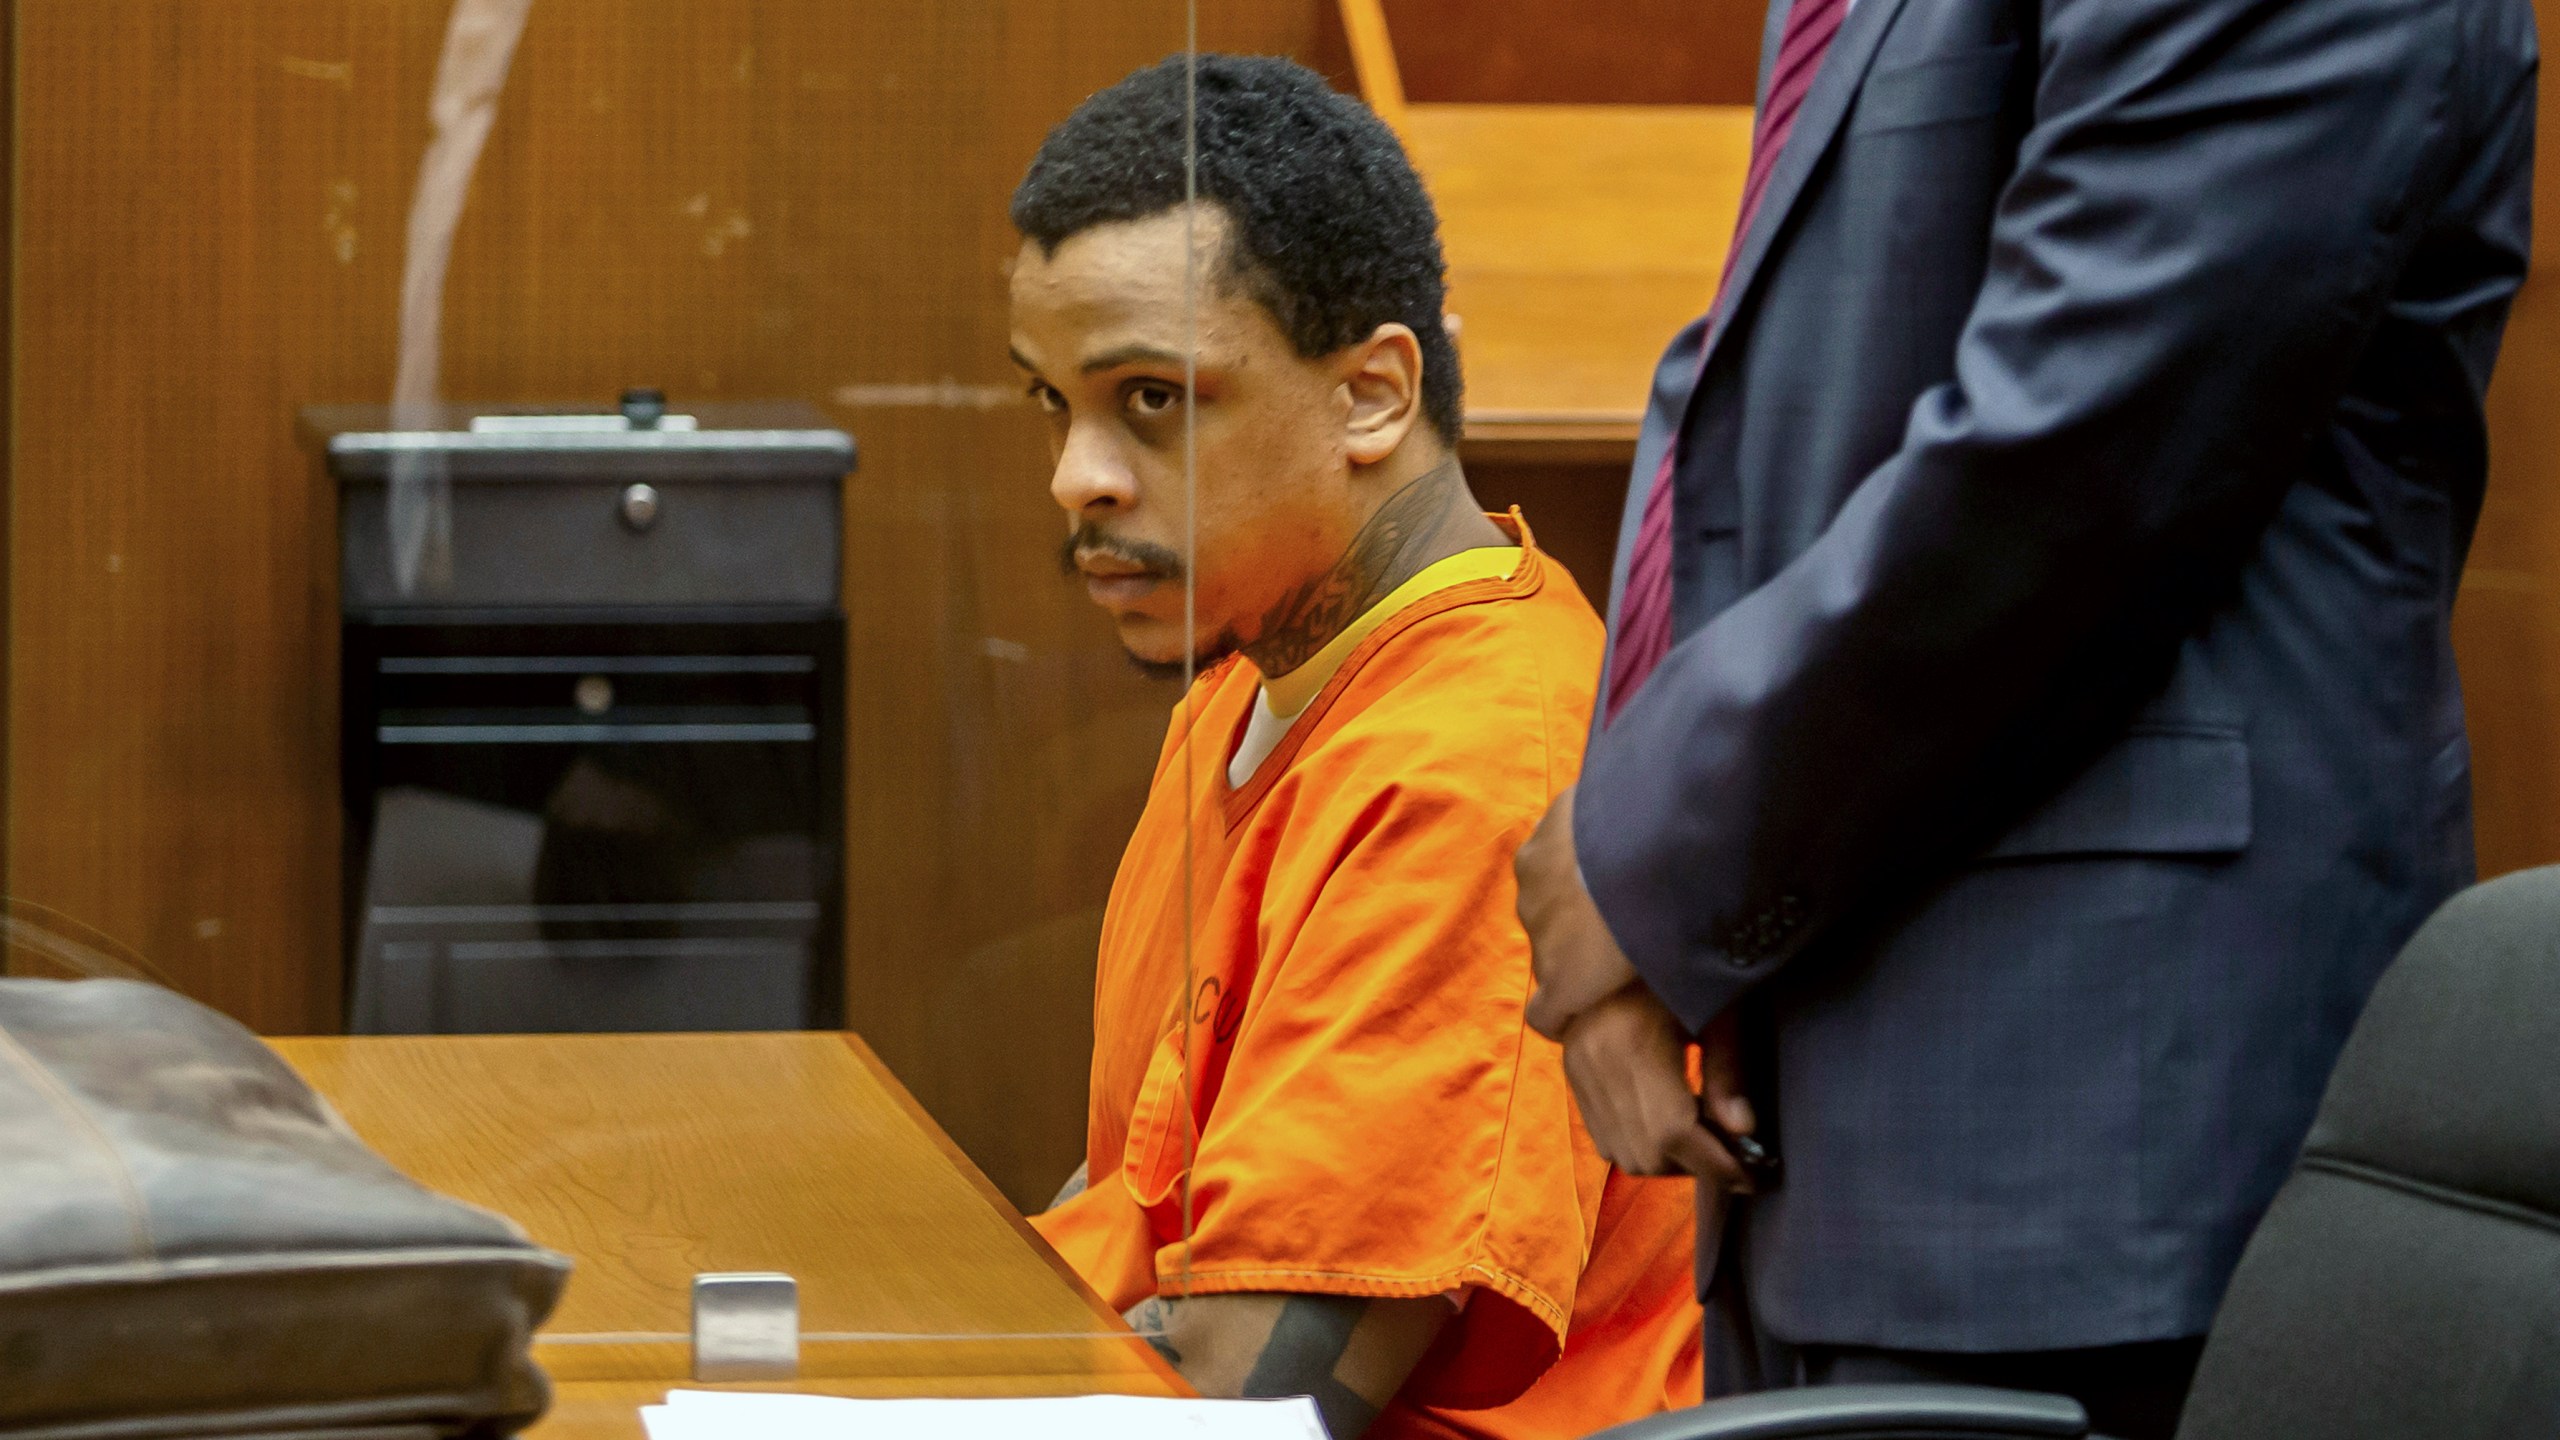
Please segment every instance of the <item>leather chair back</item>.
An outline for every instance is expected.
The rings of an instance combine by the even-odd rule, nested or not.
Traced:
[[[2442,1440],[2560,1434],[2560,866],[2503,878],[2456,897],[2418,931],[2376,990],[2338,1064],[2299,1165],[2250,1242],[2217,1319],[2178,1434],[2181,1440]]]

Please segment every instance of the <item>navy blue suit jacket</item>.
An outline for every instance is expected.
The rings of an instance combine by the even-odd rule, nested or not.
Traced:
[[[1714,315],[1679,335],[1661,364],[1627,502],[1616,589],[1655,468],[1676,430],[1675,648],[1623,714],[1593,737],[1575,833],[1589,888],[1650,986],[1692,1026],[1738,1001],[1770,1063],[1762,1101],[1789,1174],[1754,1213],[1746,1268],[1759,1322],[1784,1341],[1977,1351],[2097,1345],[2203,1332],[2240,1248],[2293,1158],[2337,1051],[2380,969],[2424,915],[2471,875],[2468,756],[2448,624],[2487,469],[2482,394],[2526,259],[2536,46],[2528,0],[1859,0],[1818,78]]]

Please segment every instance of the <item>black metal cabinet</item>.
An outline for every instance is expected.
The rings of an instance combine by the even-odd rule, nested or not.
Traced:
[[[798,1029],[842,1024],[844,618],[836,607],[842,482],[852,442],[808,410],[756,407],[740,415],[707,410],[674,446],[599,426],[580,444],[547,430],[535,448],[489,442],[509,430],[390,431],[378,411],[311,411],[305,422],[327,449],[343,495],[342,739],[346,840],[342,880],[350,1029],[372,1033]],[[387,576],[383,484],[394,456],[441,444],[450,492],[453,553],[448,584],[402,595]]]

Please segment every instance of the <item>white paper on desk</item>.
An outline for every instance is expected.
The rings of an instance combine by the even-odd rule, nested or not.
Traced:
[[[1206,1440],[1329,1440],[1313,1401],[1304,1397],[1285,1400],[1194,1400],[1103,1395],[1058,1398],[954,1399],[861,1399],[769,1393],[673,1390],[664,1404],[640,1410],[649,1440],[1025,1440]]]

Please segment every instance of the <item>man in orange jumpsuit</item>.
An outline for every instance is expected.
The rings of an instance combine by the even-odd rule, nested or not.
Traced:
[[[1065,555],[1142,667],[1198,677],[1181,703],[1110,900],[1099,956],[1087,1166],[1036,1226],[1206,1394],[1315,1396],[1335,1436],[1565,1437],[1698,1398],[1689,1183],[1614,1173],[1581,1131],[1557,1049],[1525,1029],[1531,954],[1515,917],[1511,854],[1579,764],[1602,627],[1570,576],[1538,551],[1520,516],[1487,517],[1456,464],[1460,390],[1432,207],[1396,141],[1373,114],[1290,62],[1202,56],[1197,65],[1198,204],[1183,200],[1184,63],[1170,60],[1092,98],[1050,136],[1014,198],[1013,355],[1054,426],[1053,493],[1072,523]]]

